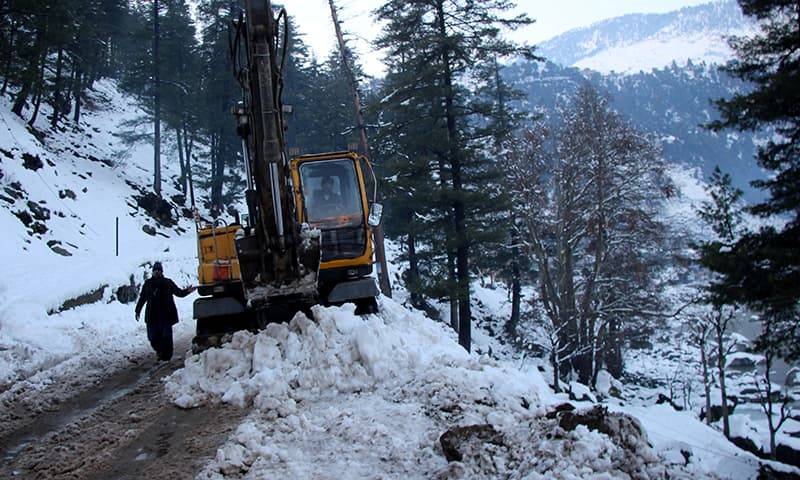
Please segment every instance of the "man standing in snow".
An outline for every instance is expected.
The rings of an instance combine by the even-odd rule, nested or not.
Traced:
[[[171,359],[173,352],[172,326],[178,322],[178,313],[172,296],[185,297],[195,290],[195,286],[190,286],[184,289],[178,288],[172,280],[163,276],[163,268],[160,262],[155,262],[152,269],[152,277],[145,281],[135,310],[136,320],[139,320],[142,307],[146,304],[145,316],[148,338],[159,359],[166,362]]]

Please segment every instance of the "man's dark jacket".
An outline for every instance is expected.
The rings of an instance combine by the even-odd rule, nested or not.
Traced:
[[[191,293],[189,289],[179,289],[171,279],[164,277],[154,277],[145,281],[135,310],[137,318],[146,302],[145,315],[145,322],[149,324],[155,322],[169,322],[170,326],[178,323],[178,313],[172,296],[184,297]]]

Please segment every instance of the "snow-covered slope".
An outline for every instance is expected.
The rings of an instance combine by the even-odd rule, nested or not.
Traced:
[[[0,241],[4,269],[0,279],[0,386],[29,376],[83,352],[101,353],[104,348],[121,351],[144,343],[143,326],[133,320],[132,305],[109,301],[118,295],[117,288],[143,279],[146,264],[156,260],[164,261],[167,274],[181,284],[193,281],[195,247],[192,221],[186,218],[174,181],[177,174],[175,162],[166,156],[163,191],[170,217],[162,216],[159,222],[145,211],[153,208],[146,195],[152,176],[152,148],[148,145],[126,146],[119,137],[122,122],[142,115],[131,100],[118,92],[113,82],[103,80],[94,85],[78,127],[69,123],[53,131],[49,126],[47,106],[39,116],[34,130],[10,111],[9,99],[0,98],[0,228],[4,232]],[[119,257],[116,253],[115,229],[119,220]],[[81,303],[100,302],[84,308]]]
[[[682,66],[689,61],[722,64],[731,58],[731,52],[725,37],[733,35],[745,35],[752,31],[752,26],[743,15],[735,0],[722,0],[663,14],[631,14],[599,22],[590,26],[569,31],[541,44],[539,48],[540,55],[558,64],[590,69],[603,73],[633,73],[666,67],[674,62]]]

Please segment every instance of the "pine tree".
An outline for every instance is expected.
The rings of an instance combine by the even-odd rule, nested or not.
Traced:
[[[796,107],[800,102],[800,58],[796,53],[800,46],[800,3],[775,0],[738,0],[744,13],[758,22],[760,32],[754,36],[733,39],[732,45],[737,57],[726,69],[729,73],[754,85],[754,90],[716,102],[722,118],[709,126],[716,130],[735,128],[747,131],[772,130],[769,141],[758,149],[757,158],[759,165],[772,173],[768,179],[753,182],[754,186],[764,189],[770,194],[768,199],[750,208],[751,212],[766,218],[785,220],[782,226],[768,226],[741,236],[733,246],[705,252],[704,265],[721,275],[712,287],[715,302],[744,304],[777,321],[771,323],[770,332],[763,331],[760,343],[779,343],[780,355],[790,359],[800,358],[800,211],[800,112]]]
[[[442,185],[442,200],[449,211],[445,216],[452,222],[449,239],[445,244],[448,256],[448,270],[455,283],[454,297],[457,301],[459,341],[464,348],[470,350],[471,332],[470,258],[474,249],[476,231],[470,229],[470,216],[480,216],[483,212],[481,206],[493,204],[492,192],[481,191],[481,177],[486,173],[485,158],[480,159],[473,129],[476,116],[470,108],[470,92],[460,83],[466,74],[474,72],[495,58],[530,52],[501,37],[501,28],[513,29],[531,22],[525,15],[507,18],[503,16],[514,4],[504,0],[492,0],[478,3],[466,0],[449,1],[427,0],[412,2],[389,0],[376,11],[378,18],[387,24],[377,46],[387,49],[387,61],[390,65],[404,62],[413,74],[408,76],[408,90],[417,89],[417,93],[427,95],[435,121],[434,126],[440,137],[434,153],[440,166],[438,174]]]

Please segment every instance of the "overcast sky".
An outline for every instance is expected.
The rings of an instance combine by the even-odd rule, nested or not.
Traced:
[[[588,25],[601,20],[631,13],[650,13],[665,12],[688,6],[709,3],[708,0],[517,0],[518,10],[526,13],[537,22],[513,35],[516,40],[535,44],[574,28]],[[379,52],[373,50],[370,43],[380,33],[380,27],[371,16],[371,11],[381,4],[381,0],[335,0],[341,11],[340,17],[344,28],[356,41],[355,45],[367,72],[372,75],[381,75],[383,71]],[[304,34],[306,42],[319,59],[324,59],[336,44],[327,0],[289,0],[283,2],[288,12],[294,19],[300,32]]]

